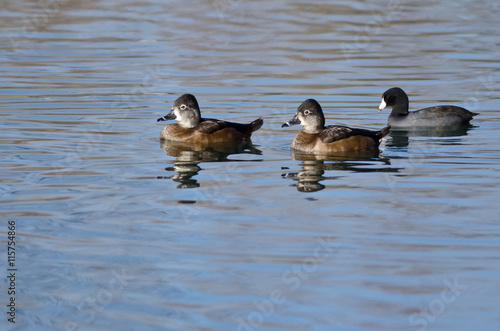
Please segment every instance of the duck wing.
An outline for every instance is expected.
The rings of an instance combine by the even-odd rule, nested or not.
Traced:
[[[202,118],[196,128],[196,130],[206,134],[210,134],[215,132],[226,128],[230,128],[234,129],[240,133],[244,135],[248,134],[259,129],[263,125],[263,120],[260,118],[248,124],[244,124],[226,121],[214,119],[206,118]]]
[[[204,118],[200,119],[200,123],[197,125],[195,129],[200,132],[207,134],[210,134],[228,127],[228,122],[221,120],[207,118]]]
[[[479,113],[474,113],[464,108],[456,106],[446,105],[442,106],[436,106],[424,108],[417,111],[419,117],[432,119],[433,118],[441,118],[452,115],[457,115],[465,119],[470,120]]]
[[[391,127],[387,127],[383,129],[378,131],[374,131],[365,129],[356,128],[352,128],[344,126],[332,125],[334,126],[327,126],[319,135],[323,143],[329,143],[337,141],[348,138],[354,136],[366,136],[378,141],[389,133]]]

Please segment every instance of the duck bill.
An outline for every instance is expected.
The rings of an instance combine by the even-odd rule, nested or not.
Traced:
[[[379,105],[378,112],[382,111],[385,107],[386,108],[387,105],[384,99],[382,98],[381,104]]]
[[[301,122],[298,118],[297,113],[292,119],[287,122],[286,121],[283,125],[282,123],[282,128],[285,127],[287,127],[298,124],[301,124]]]
[[[169,114],[166,115],[157,119],[157,122],[162,121],[164,121],[176,119],[176,116],[174,112],[174,109],[172,109]]]

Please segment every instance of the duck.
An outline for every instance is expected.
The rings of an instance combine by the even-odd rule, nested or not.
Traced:
[[[226,143],[237,142],[250,139],[252,133],[260,129],[263,124],[263,119],[259,118],[248,124],[242,124],[222,120],[207,118],[202,118],[197,100],[193,94],[182,94],[174,103],[171,111],[166,115],[157,119],[157,122],[175,119],[179,122],[168,125],[163,128],[160,135],[161,140],[165,140],[188,143]]]
[[[298,124],[303,125],[303,130],[296,135],[291,143],[291,148],[298,151],[317,154],[329,154],[341,152],[365,151],[377,149],[382,138],[388,135],[390,131],[390,125],[378,131],[373,131],[369,130],[338,125],[333,125],[325,126],[325,120],[322,108],[318,102],[314,99],[306,99],[298,108],[295,115],[292,119],[282,125],[282,127],[287,127]]]
[[[409,109],[409,99],[406,93],[400,87],[393,87],[384,92],[382,96],[382,100],[379,107],[379,112],[387,107],[391,107],[392,111],[388,119],[388,123],[393,128],[435,127],[444,127],[449,128],[468,124],[478,114],[461,107],[449,105],[433,106],[410,112]]]

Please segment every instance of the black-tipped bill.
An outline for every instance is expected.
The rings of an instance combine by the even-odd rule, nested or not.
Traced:
[[[161,121],[165,121],[173,119],[176,119],[176,116],[173,109],[171,112],[170,110],[170,113],[164,116],[157,119],[157,122]]]
[[[287,127],[298,124],[301,124],[301,121],[299,120],[297,115],[295,115],[291,120],[282,124],[282,128],[285,127]]]

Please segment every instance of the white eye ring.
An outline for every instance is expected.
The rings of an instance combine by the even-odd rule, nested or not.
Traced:
[[[180,106],[181,111],[182,110],[185,110],[187,108],[186,105],[185,106],[184,104]]]
[[[305,110],[304,113],[304,115],[309,115],[311,113],[310,110]]]

